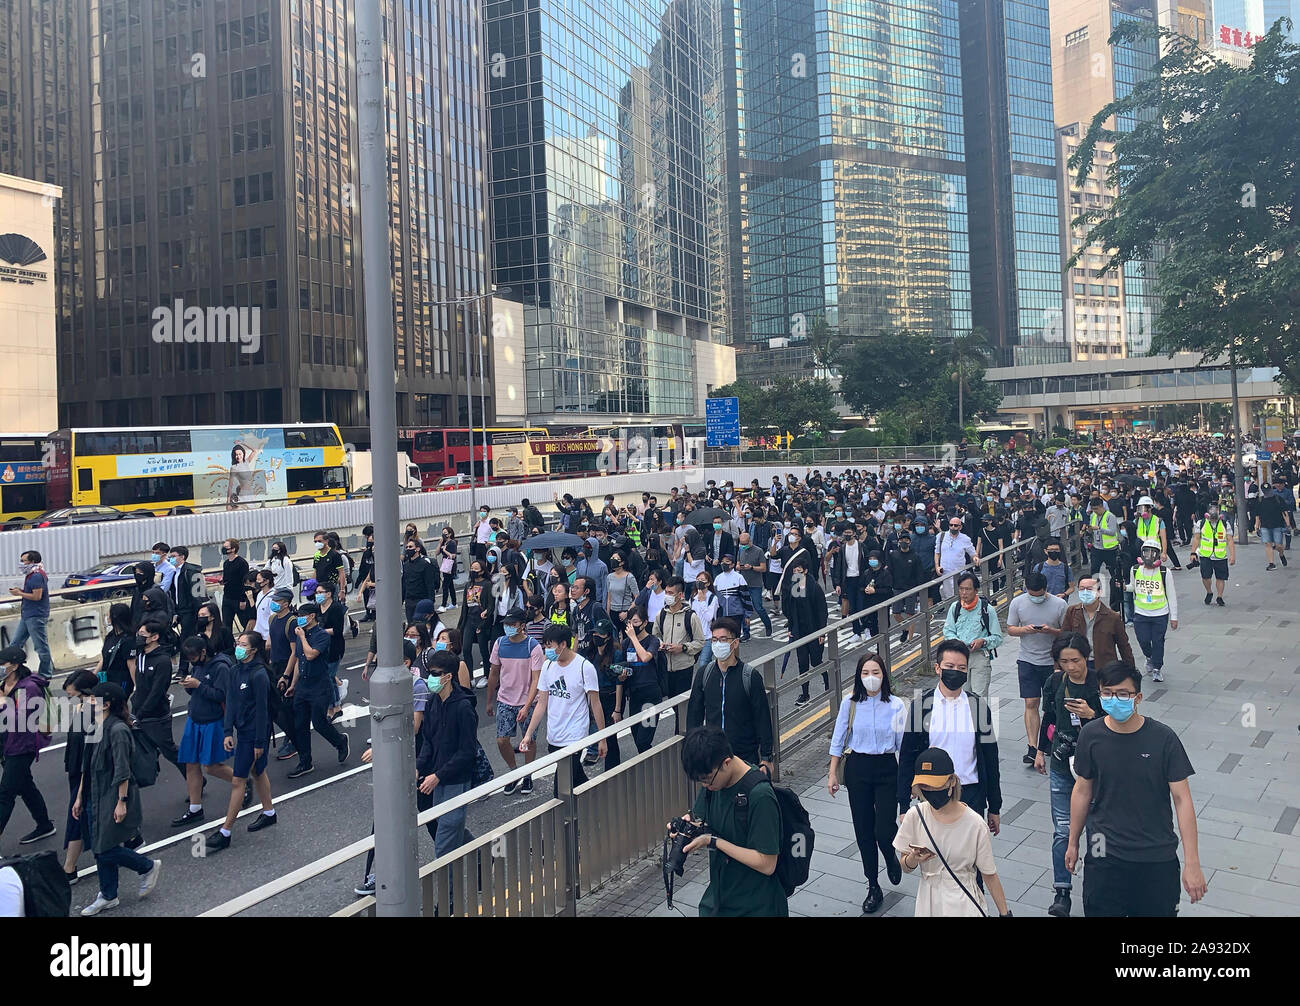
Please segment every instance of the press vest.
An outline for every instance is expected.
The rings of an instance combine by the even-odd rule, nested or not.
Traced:
[[[1162,520],[1153,514],[1150,518],[1139,518],[1137,523],[1139,541],[1144,541],[1149,538],[1159,539],[1159,531]]]
[[[1166,595],[1163,570],[1158,569],[1150,570],[1140,564],[1134,568],[1134,604],[1136,611],[1148,615],[1163,614],[1168,608],[1168,599]]]
[[[1202,557],[1217,559],[1223,559],[1227,557],[1226,526],[1222,520],[1215,525],[1211,525],[1209,521],[1205,519],[1201,524],[1198,554]]]

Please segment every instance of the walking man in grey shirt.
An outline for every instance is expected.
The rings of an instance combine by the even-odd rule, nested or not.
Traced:
[[[1028,767],[1033,767],[1040,724],[1040,702],[1044,685],[1053,672],[1052,645],[1060,632],[1067,605],[1064,600],[1048,592],[1046,578],[1040,572],[1031,572],[1025,577],[1026,592],[1012,599],[1008,612],[1007,634],[1021,640],[1017,663],[1020,694],[1025,703],[1024,718],[1027,741],[1027,753],[1023,760]]]
[[[764,549],[752,544],[748,531],[742,531],[739,535],[739,552],[737,556],[737,570],[745,579],[754,613],[761,621],[769,637],[773,634],[771,620],[763,605],[763,590],[764,574],[767,568],[767,559]],[[744,627],[742,641],[750,639],[750,620],[747,616],[743,621]]]

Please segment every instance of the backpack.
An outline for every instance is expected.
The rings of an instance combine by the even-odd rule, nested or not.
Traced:
[[[292,582],[294,586],[298,586],[301,582],[301,577],[298,569],[295,563],[289,560],[292,572]]]
[[[781,830],[781,843],[775,875],[781,884],[788,899],[799,886],[808,880],[815,836],[808,813],[795,793],[787,787],[771,784],[780,810]],[[770,782],[765,774],[757,769],[752,769],[738,782],[739,792],[736,801],[736,824],[742,834],[748,835],[748,806],[749,796],[755,786],[763,782]]]
[[[751,686],[755,676],[753,668],[742,663],[742,686],[746,695],[752,699],[752,691]],[[717,660],[711,660],[704,669],[701,685],[703,689],[709,685],[712,673],[718,672]],[[766,697],[765,688],[760,679],[760,686],[764,691],[764,696]]]
[[[11,867],[18,876],[23,886],[24,915],[29,918],[68,918],[71,908],[71,886],[57,854],[52,849],[41,852],[0,860],[0,867]]]
[[[159,772],[159,748],[139,727],[132,727],[131,732],[133,743],[131,755],[131,779],[139,789],[156,784]]]
[[[695,613],[688,603],[684,606],[683,611],[686,615],[685,624],[686,642],[693,642],[693,638],[692,620],[691,615]],[[669,610],[665,607],[660,612],[656,620],[656,636],[662,640],[665,617]]]
[[[29,676],[39,683],[39,696],[41,703],[37,718],[38,730],[42,738],[42,744],[47,743],[52,734],[54,715],[52,708],[52,701],[49,686],[49,679],[38,673],[33,673]]]
[[[981,596],[980,603],[981,625],[986,638],[991,631],[989,615],[989,606],[987,600]],[[949,615],[955,622],[957,608],[960,603],[959,601],[954,601],[950,608]],[[990,660],[997,658],[996,648],[987,650]]]

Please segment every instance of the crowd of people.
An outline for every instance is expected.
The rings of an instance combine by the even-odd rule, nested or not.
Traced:
[[[1273,479],[1234,499],[1230,462],[1218,442],[1190,435],[1112,443],[1089,454],[1010,454],[959,465],[811,471],[744,485],[728,481],[641,495],[640,504],[556,496],[551,521],[527,498],[500,514],[481,507],[465,542],[449,524],[434,543],[407,524],[400,558],[376,555],[371,527],[355,560],[333,530],[317,533],[309,577],[279,541],[259,569],[251,567],[234,538],[222,543],[221,600],[214,600],[187,548],[159,542],[134,568],[131,600],[111,607],[100,660],[61,683],[71,702],[91,704],[111,727],[94,743],[69,736],[64,758],[69,787],[64,869],[72,879],[87,844],[97,861],[100,889],[86,916],[116,907],[119,867],[140,873],[142,895],[154,889],[161,863],[141,856],[139,781],[132,777],[132,748],[142,746],[171,762],[184,780],[187,800],[174,828],[206,822],[203,792],[211,777],[231,785],[206,851],[228,848],[240,809],[261,803],[249,832],[277,823],[267,759],[295,760],[290,780],[313,772],[313,732],[347,762],[349,737],[336,727],[349,691],[340,669],[346,638],[374,619],[376,575],[400,563],[405,661],[413,679],[419,806],[439,804],[490,778],[492,769],[477,739],[480,709],[496,727],[497,752],[508,768],[533,761],[542,732],[551,751],[628,717],[638,752],[652,744],[656,724],[638,711],[689,691],[688,727],[722,732],[697,744],[696,760],[721,759],[698,777],[710,793],[746,765],[771,768],[774,738],[762,677],[741,658],[742,644],[783,616],[805,705],[833,618],[876,609],[849,622],[851,645],[865,644],[924,605],[939,605],[946,640],[935,651],[934,684],[910,703],[895,693],[881,652],[863,654],[831,737],[829,791],[847,790],[867,882],[866,913],[881,907],[880,866],[891,884],[919,868],[918,915],[982,912],[970,889],[987,885],[1000,911],[1004,906],[988,841],[1000,813],[997,746],[986,727],[992,662],[1008,637],[1016,637],[1026,739],[1024,765],[1048,775],[1055,832],[1053,915],[1069,915],[1072,868],[1085,818],[1096,833],[1123,814],[1142,814],[1142,834],[1169,843],[1157,799],[1138,806],[1114,773],[1133,773],[1122,737],[1159,737],[1159,768],[1167,773],[1185,846],[1184,885],[1194,898],[1202,891],[1186,785],[1190,768],[1175,736],[1136,712],[1144,677],[1164,681],[1164,635],[1179,626],[1176,548],[1187,546],[1210,603],[1226,604],[1227,568],[1235,562],[1234,521],[1245,520],[1267,546],[1267,570],[1286,565],[1295,516],[1296,467],[1289,454],[1274,462]],[[36,551],[23,555],[21,634],[0,656],[6,672],[0,699],[16,705],[51,688],[54,672],[46,637],[50,583]],[[1085,913],[1171,914],[1179,898],[1164,873],[1159,892],[1137,883],[1122,864],[1152,862],[1151,850],[1115,838],[1107,867],[1089,868]],[[46,737],[9,732],[0,787],[0,834],[20,797],[36,825],[21,843],[39,842],[58,830],[31,772]],[[1024,588],[1001,617],[981,595],[978,566],[999,585],[1010,557],[1024,568]],[[439,856],[454,850],[469,836],[464,809],[429,824]],[[619,744],[601,742],[573,761],[575,785],[602,758],[607,770],[621,763]],[[189,694],[180,744],[175,741],[171,708],[175,686]],[[1073,536],[1082,536],[1086,568],[1072,568]],[[713,892],[711,911],[733,915],[726,892]],[[1130,624],[1147,664],[1138,671],[1128,635]],[[34,672],[21,645],[29,637],[40,661]],[[358,895],[375,889],[369,865]],[[364,676],[375,663],[373,632]]]

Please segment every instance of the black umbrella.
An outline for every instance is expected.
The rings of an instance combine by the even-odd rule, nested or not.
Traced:
[[[568,547],[579,549],[585,546],[585,540],[578,535],[556,531],[550,531],[529,537],[521,543],[521,547],[526,550],[557,549]]]
[[[685,523],[695,526],[711,526],[714,520],[728,521],[732,516],[728,512],[718,508],[709,507],[696,509],[685,515]]]
[[[1141,469],[1147,469],[1151,467],[1150,461],[1146,458],[1134,456],[1125,459],[1124,463],[1126,466]]]

